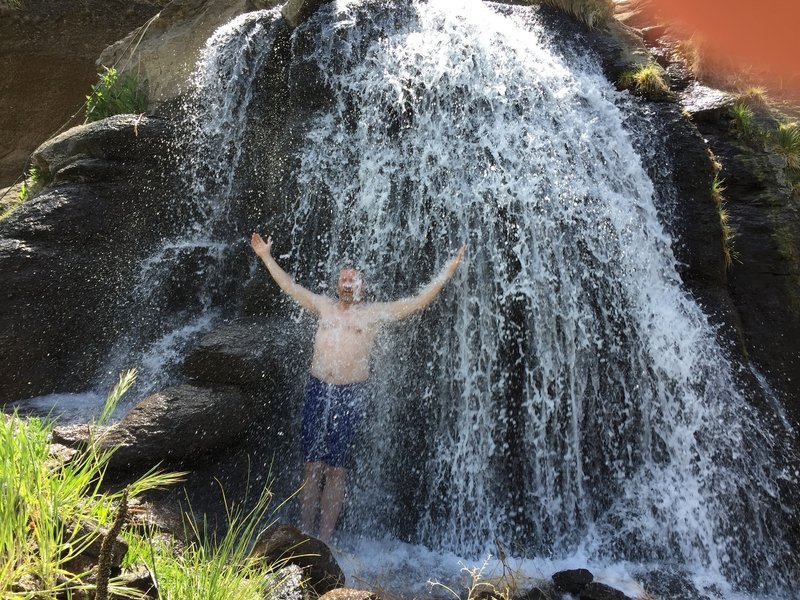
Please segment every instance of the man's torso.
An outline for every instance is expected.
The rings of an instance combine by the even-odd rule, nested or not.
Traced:
[[[326,306],[320,313],[314,344],[311,372],[316,378],[328,383],[340,385],[366,381],[369,376],[369,367],[370,353],[375,342],[380,322],[368,304],[363,305],[357,304],[344,309],[337,303],[331,302],[330,306]]]

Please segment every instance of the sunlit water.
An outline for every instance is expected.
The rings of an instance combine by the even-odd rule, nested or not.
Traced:
[[[780,525],[793,509],[782,502],[780,485],[798,477],[774,460],[777,442],[759,425],[704,315],[681,286],[668,236],[656,215],[654,188],[624,126],[626,99],[612,88],[589,57],[560,55],[530,9],[502,9],[473,0],[435,0],[402,4],[341,2],[324,8],[294,35],[293,64],[313,63],[323,72],[334,103],[314,117],[292,175],[300,193],[270,224],[288,251],[279,259],[307,285],[319,290],[318,273],[333,274],[346,259],[365,270],[373,297],[388,299],[412,293],[429,280],[463,242],[470,246],[464,264],[431,310],[385,332],[376,351],[369,416],[357,448],[339,553],[348,572],[367,583],[391,570],[388,581],[445,579],[465,563],[478,566],[499,541],[533,580],[563,567],[590,567],[608,582],[635,594],[636,572],[666,568],[688,572],[701,589],[713,585],[730,599],[740,587],[754,590],[757,598],[787,596],[798,566]],[[143,262],[135,290],[143,297],[141,313],[111,355],[105,373],[130,365],[131,347],[152,388],[171,381],[185,346],[213,326],[220,314],[217,296],[233,247],[230,214],[253,86],[272,44],[277,13],[259,12],[238,18],[210,39],[196,73],[196,93],[188,105],[190,199],[182,209],[187,229],[164,243]],[[181,311],[161,312],[180,268],[194,270],[198,285]]]
[[[469,257],[431,314],[396,327],[385,339],[376,358],[373,403],[355,464],[347,525],[353,532],[393,532],[428,547],[474,558],[493,550],[495,539],[523,555],[680,565],[698,576],[758,589],[780,589],[797,566],[781,530],[782,510],[778,481],[796,477],[772,458],[774,442],[756,421],[706,318],[681,286],[668,236],[657,218],[653,186],[625,128],[618,95],[589,60],[556,56],[541,25],[501,15],[481,2],[466,0],[364,8],[351,2],[321,13],[298,35],[312,37],[299,59],[317,62],[336,98],[331,110],[319,114],[308,134],[296,174],[300,195],[284,226],[292,228],[289,264],[300,273],[321,257],[330,273],[346,259],[362,267],[382,299],[413,292],[465,241]],[[323,220],[331,232],[322,245],[306,234]]]

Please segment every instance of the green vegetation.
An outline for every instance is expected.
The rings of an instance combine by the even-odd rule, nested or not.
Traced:
[[[653,63],[639,66],[624,72],[620,77],[618,81],[619,88],[627,89],[636,94],[651,100],[662,100],[671,97],[671,92],[663,71],[659,66]]]
[[[738,253],[734,247],[734,239],[735,235],[729,223],[729,214],[725,206],[726,202],[723,194],[725,189],[724,185],[724,180],[720,178],[718,173],[716,173],[711,185],[711,196],[719,215],[719,218],[722,231],[722,238],[723,252],[726,268],[730,269],[734,260],[738,258]]]
[[[749,138],[754,137],[755,131],[753,123],[754,113],[752,108],[745,102],[738,99],[729,110],[729,115],[731,119],[731,130],[740,137]]]
[[[37,166],[33,165],[30,168],[26,177],[20,185],[16,198],[6,203],[4,207],[0,212],[0,223],[9,216],[24,203],[33,197],[39,187],[48,183],[50,179]]]
[[[248,550],[264,522],[272,496],[267,487],[255,501],[252,508],[246,510],[247,498],[239,505],[229,503],[227,530],[222,536],[211,531],[204,520],[201,526],[188,517],[186,526],[197,541],[183,548],[169,536],[154,535],[154,531],[123,527],[129,498],[134,500],[145,492],[178,482],[183,475],[152,470],[120,491],[104,490],[103,477],[114,450],[104,449],[98,427],[112,415],[120,399],[135,379],[135,370],[125,373],[110,394],[99,419],[89,427],[89,436],[85,446],[74,454],[54,455],[50,443],[53,421],[49,419],[23,418],[17,414],[0,416],[0,598],[9,599],[34,598],[44,600],[60,598],[95,596],[95,580],[101,597],[105,569],[86,563],[84,553],[101,540],[112,539],[119,530],[130,546],[122,563],[123,569],[144,565],[154,574],[162,600],[185,600],[262,599],[280,583],[274,565],[266,565],[248,557]],[[108,579],[109,598],[144,598],[143,592],[125,587],[120,576]]]
[[[543,4],[548,5],[571,15],[589,27],[594,28],[604,24],[613,18],[614,12],[614,3],[610,0],[539,0]]]
[[[776,148],[777,152],[786,158],[788,168],[793,171],[800,171],[800,128],[796,122],[786,122],[778,124],[777,134],[775,138]]]
[[[31,597],[20,591],[33,588],[42,599],[93,588],[87,581],[92,571],[82,571],[76,560],[103,535],[99,528],[110,526],[112,510],[122,496],[121,492],[101,491],[103,476],[113,451],[101,449],[101,438],[95,435],[96,426],[90,426],[91,433],[86,447],[71,457],[61,458],[50,456],[50,439],[53,421],[34,418],[24,419],[15,414],[11,416],[4,416],[0,428],[0,530],[0,595],[5,598]],[[132,498],[179,480],[179,474],[163,473],[153,470],[131,484],[128,491]],[[133,382],[136,372],[130,371],[124,375],[107,399],[105,415],[110,414],[121,396]],[[123,588],[118,578],[110,580],[109,591],[119,597],[136,597],[138,592]]]
[[[91,94],[86,97],[86,123],[94,122],[107,117],[119,114],[133,114],[145,112],[147,105],[147,96],[144,87],[137,78],[131,75],[120,77],[116,69],[112,67],[104,67],[104,72],[98,74],[99,80],[92,88]]]
[[[750,86],[738,93],[736,97],[737,101],[752,107],[767,107],[769,101],[766,88],[758,86]]]
[[[250,509],[244,509],[246,498],[240,505],[231,506],[226,498],[226,506],[228,526],[223,536],[218,536],[211,530],[205,520],[200,524],[192,518],[186,518],[187,532],[191,538],[198,540],[179,551],[173,540],[165,541],[161,539],[151,545],[129,536],[130,547],[128,560],[133,564],[145,563],[156,575],[161,600],[182,600],[186,599],[209,600],[262,600],[268,596],[269,592],[283,583],[277,571],[282,565],[265,565],[260,559],[249,557],[251,544],[257,537],[271,510],[272,496],[267,486]]]

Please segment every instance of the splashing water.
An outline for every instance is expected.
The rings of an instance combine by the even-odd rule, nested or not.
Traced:
[[[564,556],[577,552],[601,560],[657,561],[720,575],[736,585],[762,590],[782,588],[797,565],[781,530],[781,485],[792,478],[772,457],[775,444],[735,385],[733,369],[716,343],[714,330],[681,285],[667,235],[657,219],[653,187],[623,125],[618,95],[586,59],[555,56],[540,25],[533,21],[524,28],[477,0],[433,0],[402,5],[343,3],[317,14],[294,38],[314,41],[296,46],[297,60],[317,63],[334,97],[330,110],[320,111],[308,132],[296,174],[299,197],[282,224],[292,232],[288,265],[299,274],[318,268],[335,273],[345,257],[363,267],[379,294],[389,298],[412,292],[463,242],[469,243],[468,259],[434,310],[388,333],[374,362],[374,403],[359,454],[348,513],[351,530],[394,532],[426,546],[476,556],[500,539],[525,553]]]
[[[175,206],[176,233],[161,243],[141,261],[139,273],[131,293],[135,307],[135,315],[128,330],[121,336],[104,367],[98,389],[107,389],[109,378],[134,363],[140,370],[137,394],[126,398],[126,404],[175,380],[175,372],[188,346],[217,322],[222,314],[220,307],[229,294],[231,266],[241,248],[230,242],[239,235],[230,215],[237,184],[236,175],[248,126],[248,112],[253,96],[253,82],[262,70],[276,35],[279,11],[275,9],[243,14],[217,30],[202,50],[192,81],[192,89],[182,108],[186,117],[184,122],[181,177],[188,185],[188,198]]]

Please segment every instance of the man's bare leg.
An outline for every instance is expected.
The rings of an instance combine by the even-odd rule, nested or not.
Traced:
[[[317,462],[309,462],[305,463],[304,474],[304,481],[302,489],[300,493],[301,509],[301,525],[303,532],[309,535],[313,534],[316,517],[320,502],[320,492],[326,464]]]
[[[325,465],[325,482],[322,493],[321,500],[320,523],[320,538],[323,542],[328,543],[342,509],[344,500],[345,490],[345,483],[346,469]]]

